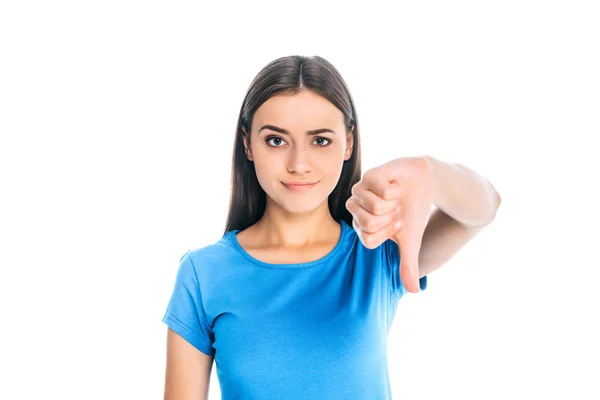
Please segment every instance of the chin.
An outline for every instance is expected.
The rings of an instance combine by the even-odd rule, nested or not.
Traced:
[[[286,207],[286,210],[291,213],[306,214],[310,213],[316,210],[318,206],[313,206],[303,205],[305,206],[295,207]]]
[[[321,199],[317,196],[309,196],[289,199],[291,198],[288,196],[284,196],[282,197],[278,197],[276,201],[275,201],[279,207],[285,210],[290,213],[309,213],[314,211],[321,205],[323,201],[327,201],[327,198]]]

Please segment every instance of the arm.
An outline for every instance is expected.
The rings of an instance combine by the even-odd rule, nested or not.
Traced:
[[[165,400],[206,400],[208,395],[210,376],[214,357],[206,355],[194,347],[179,335],[168,327],[167,336],[167,354],[164,397]]]
[[[423,234],[419,256],[419,277],[427,275],[443,265],[469,241],[486,226],[492,222],[501,203],[501,197],[489,181],[472,170],[460,164],[448,164],[427,155],[435,185],[433,201],[437,208],[432,214]]]

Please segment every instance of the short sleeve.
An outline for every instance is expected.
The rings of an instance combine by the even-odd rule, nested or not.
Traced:
[[[215,350],[212,346],[214,339],[212,331],[203,307],[201,293],[196,270],[190,255],[190,250],[181,257],[172,294],[162,321],[170,328],[199,350],[204,353],[210,356],[214,356]]]
[[[400,255],[399,248],[396,242],[388,238],[382,245],[383,265],[394,295],[399,298],[407,292],[401,281],[400,272]],[[426,289],[427,285],[427,274],[419,279],[420,289],[422,291]]]

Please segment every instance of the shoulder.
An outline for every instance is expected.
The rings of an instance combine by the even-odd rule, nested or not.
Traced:
[[[220,239],[213,243],[199,247],[192,248],[188,250],[181,255],[180,262],[182,264],[189,264],[198,273],[203,270],[208,270],[218,265],[222,265],[232,258],[234,256],[235,250],[229,238],[229,232]]]

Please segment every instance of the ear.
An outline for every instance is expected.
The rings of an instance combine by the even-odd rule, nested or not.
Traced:
[[[246,155],[246,158],[247,156],[248,160],[253,161],[252,155],[250,147],[250,143],[249,136],[245,130],[244,126],[243,128],[242,126],[243,136],[243,142]]]
[[[354,129],[354,125],[351,130],[346,136],[347,136],[346,147],[346,151],[344,159],[346,161],[351,157],[353,149],[354,143],[354,135],[353,133]]]

